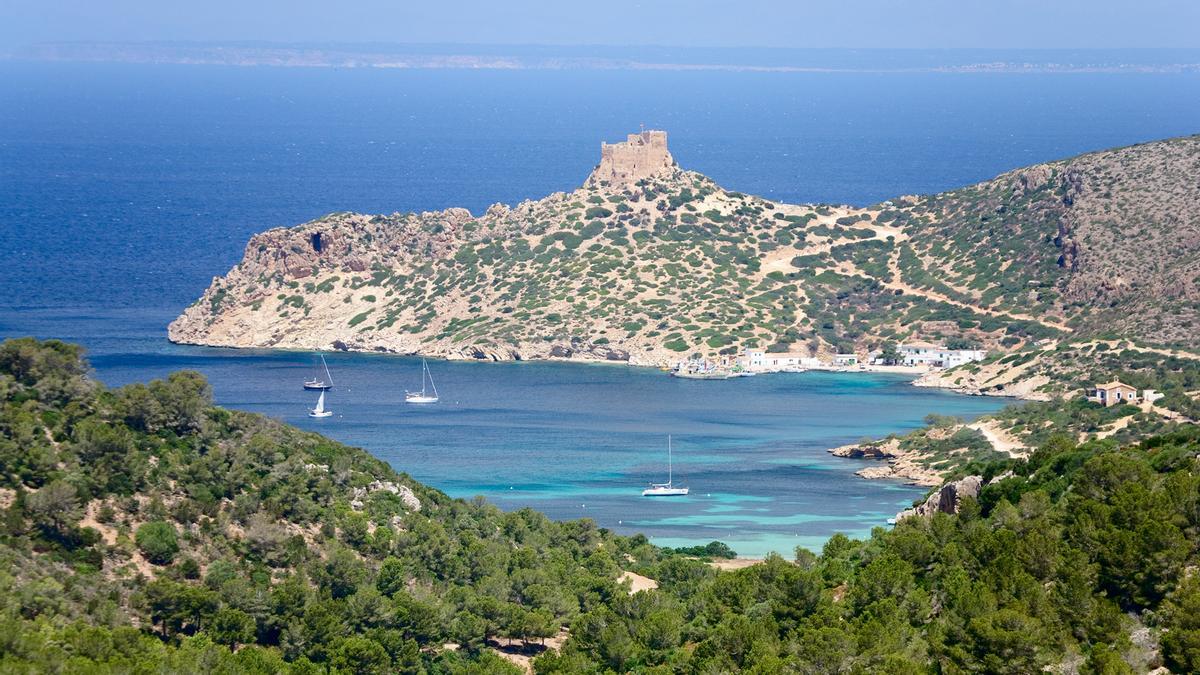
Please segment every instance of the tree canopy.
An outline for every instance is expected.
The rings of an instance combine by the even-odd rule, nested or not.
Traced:
[[[499,651],[524,652],[538,673],[671,672],[972,672],[1027,673],[1051,667],[1110,673],[1145,671],[1162,664],[1179,673],[1200,671],[1200,583],[1195,575],[1200,504],[1200,430],[1190,427],[1123,446],[1110,439],[1080,445],[1055,435],[1027,460],[981,466],[985,487],[951,514],[907,519],[860,542],[836,534],[819,554],[803,550],[729,573],[716,570],[706,559],[732,554],[722,543],[679,550],[654,548],[643,536],[619,537],[587,520],[555,522],[528,508],[504,513],[482,500],[456,500],[412,480],[364,452],[256,415],[215,408],[207,382],[194,372],[111,390],[91,380],[79,349],[62,343],[10,339],[0,351],[0,671],[103,672],[212,670],[217,672],[464,673],[521,672]],[[655,579],[658,589],[630,594],[618,578],[626,569]],[[371,492],[382,481],[397,489]]]

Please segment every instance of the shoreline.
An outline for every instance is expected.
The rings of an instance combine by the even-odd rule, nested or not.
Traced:
[[[499,364],[504,363],[554,363],[624,367],[663,372],[669,375],[670,367],[656,363],[638,363],[631,360],[593,357],[585,355],[543,358],[473,358],[454,353],[407,352],[379,349],[328,348],[324,349],[287,346],[238,346],[177,340],[167,337],[168,343],[179,346],[241,351],[259,351],[293,353],[310,353],[370,355],[384,357],[421,358],[459,363]],[[853,366],[837,366],[833,364],[796,369],[749,371],[752,376],[787,374],[800,374],[806,372],[828,372],[905,375],[913,377],[912,385],[947,390],[969,395],[992,395],[1014,397],[1007,394],[991,394],[975,393],[962,387],[915,383],[921,378],[940,371],[926,366],[885,365],[861,364]],[[738,379],[737,376],[723,379]]]

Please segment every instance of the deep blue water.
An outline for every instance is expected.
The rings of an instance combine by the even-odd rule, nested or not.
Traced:
[[[391,71],[1,63],[0,73],[0,294],[0,337],[31,334],[79,341],[89,348],[98,377],[114,385],[193,367],[211,377],[220,404],[265,412],[367,448],[418,478],[461,497],[482,493],[506,507],[530,504],[556,517],[591,516],[603,525],[646,532],[663,543],[724,538],[745,554],[816,544],[836,529],[862,535],[921,491],[852,476],[862,464],[829,458],[824,447],[913,427],[929,412],[975,415],[1000,403],[914,389],[893,378],[816,374],[704,383],[675,381],[650,371],[557,364],[433,364],[446,402],[418,411],[397,404],[419,375],[409,359],[339,355],[331,362],[341,385],[330,398],[340,416],[316,424],[301,415],[311,398],[296,386],[311,366],[311,355],[195,349],[165,343],[164,325],[237,261],[250,234],[340,210],[384,212],[466,206],[477,213],[496,200],[511,203],[578,186],[597,160],[600,139],[617,140],[640,124],[668,129],[675,158],[730,188],[783,200],[867,204],[901,194],[937,191],[981,180],[1011,168],[1090,150],[1199,131],[1200,75],[1022,75]],[[681,472],[696,493],[686,500],[659,502],[637,498],[637,489],[660,472],[665,434],[675,434]]]

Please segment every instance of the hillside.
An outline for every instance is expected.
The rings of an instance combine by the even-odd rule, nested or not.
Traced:
[[[827,353],[878,348],[886,342],[965,340],[1004,352],[1105,338],[1140,347],[1174,348],[1189,358],[1200,351],[1200,137],[1179,138],[1106,151],[1013,171],[981,184],[933,196],[900,198],[867,208],[784,204],[725,190],[703,176],[679,168],[666,151],[664,133],[661,153],[651,162],[630,153],[645,151],[633,135],[628,143],[606,145],[600,166],[580,189],[509,207],[496,204],[477,217],[463,209],[382,216],[342,213],[254,236],[242,261],[169,326],[172,341],[222,346],[365,350],[489,359],[585,358],[662,366],[689,355],[720,356],[751,347]],[[1003,391],[1030,395],[1053,377]]]
[[[587,521],[553,522],[529,509],[504,514],[481,500],[452,500],[354,449],[255,415],[212,407],[206,382],[193,372],[110,391],[90,379],[77,346],[24,339],[0,344],[0,644],[1,672],[458,673],[756,672],[888,672],[1145,672],[1163,664],[1175,673],[1200,670],[1200,460],[1200,433],[1191,425],[1164,436],[1076,443],[1052,430],[1028,460],[1009,459],[978,466],[980,491],[945,504],[951,512],[904,519],[893,529],[878,528],[867,542],[832,537],[819,555],[803,550],[728,573],[690,556],[725,549],[717,543],[682,555],[648,545],[644,537],[617,537]]]

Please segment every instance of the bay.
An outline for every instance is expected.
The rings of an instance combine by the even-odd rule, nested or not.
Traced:
[[[895,195],[953,189],[1015,167],[1117,145],[1195,132],[1200,113],[1200,76],[1193,74],[1066,74],[559,72],[405,71],[6,63],[0,64],[0,323],[0,336],[55,337],[85,344],[99,378],[114,386],[192,367],[210,377],[219,404],[261,412],[367,449],[419,479],[459,497],[480,494],[508,509],[530,506],[557,518],[586,517],[624,532],[644,532],[658,543],[676,545],[723,539],[744,555],[818,545],[835,530],[862,536],[924,492],[890,481],[863,481],[853,474],[863,463],[829,457],[827,447],[917,427],[929,412],[975,417],[1005,402],[912,388],[902,378],[856,374],[807,373],[715,382],[678,381],[651,370],[571,364],[432,363],[444,402],[423,410],[402,405],[403,389],[419,385],[418,360],[371,355],[332,355],[338,386],[329,396],[336,417],[313,421],[304,414],[315,398],[298,386],[314,367],[312,354],[204,349],[167,344],[164,326],[216,276],[235,264],[251,234],[341,210],[388,212],[464,206],[478,213],[495,201],[511,203],[578,186],[597,160],[600,140],[618,140],[641,124],[669,129],[675,159],[733,189],[787,201],[869,204]],[[640,487],[664,476],[666,434],[676,439],[678,469],[694,493],[685,500],[643,500]]]

